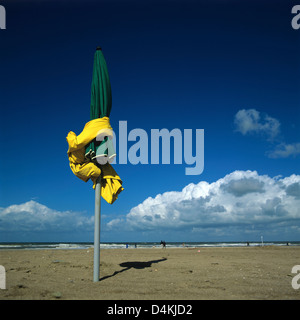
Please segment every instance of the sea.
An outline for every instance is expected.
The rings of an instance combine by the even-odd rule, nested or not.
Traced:
[[[62,250],[75,249],[86,249],[93,248],[94,244],[91,242],[29,242],[16,243],[7,242],[3,243],[0,243],[0,251],[5,250],[42,250],[49,249]],[[291,242],[283,241],[269,241],[264,242],[183,242],[167,242],[166,245],[167,248],[194,248],[217,247],[243,247],[250,246],[248,247],[269,246],[300,246],[300,241],[289,241]],[[100,244],[100,249],[143,249],[160,248],[161,246],[160,242],[104,242]]]

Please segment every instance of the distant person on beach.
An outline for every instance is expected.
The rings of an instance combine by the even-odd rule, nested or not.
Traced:
[[[161,243],[160,243],[162,246],[162,248],[166,248],[166,242],[161,240]]]

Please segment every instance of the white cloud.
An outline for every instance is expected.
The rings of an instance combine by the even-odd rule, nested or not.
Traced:
[[[32,233],[30,234],[39,233],[63,233],[93,230],[93,217],[88,217],[79,212],[67,211],[59,211],[51,209],[35,201],[32,200],[25,203],[16,205],[12,205],[6,208],[0,208],[0,233],[2,241],[6,240],[2,239],[3,234]]]
[[[273,150],[267,153],[270,158],[286,158],[292,156],[296,156],[300,154],[300,143],[289,144],[281,143]]]
[[[252,230],[263,229],[280,235],[283,228],[287,231],[300,224],[300,175],[294,175],[284,178],[277,177],[273,178],[266,175],[260,175],[255,171],[235,171],[212,183],[203,181],[196,184],[190,184],[178,192],[166,192],[158,195],[154,198],[150,197],[134,208],[122,219],[112,220],[108,226],[112,231],[118,228],[136,231],[136,230],[149,231],[154,230],[158,231],[165,230],[186,230],[186,232],[197,232],[207,230],[215,235],[221,235],[232,236],[236,233],[248,233]]]
[[[120,235],[127,235],[136,238],[144,237],[147,232],[152,235],[153,240],[161,234],[166,234],[170,238],[186,241],[193,239],[198,240],[200,236],[205,241],[223,239],[251,240],[251,235],[257,240],[257,233],[269,234],[272,240],[281,239],[299,239],[300,231],[300,175],[292,175],[288,177],[259,175],[256,171],[235,171],[218,180],[210,183],[202,181],[197,184],[190,183],[180,191],[171,191],[149,198],[130,210],[128,214],[111,220],[107,224],[103,223],[104,234],[109,234],[116,238]],[[65,235],[64,241],[72,241],[70,234],[76,242],[81,232],[83,241],[92,238],[94,220],[93,216],[89,217],[79,212],[53,210],[35,201],[31,200],[25,203],[4,208],[0,208],[0,241],[12,241],[21,235],[27,235],[26,241],[61,241],[61,235]],[[51,240],[45,235],[52,235]],[[104,221],[109,220],[108,215]]]
[[[235,116],[234,122],[236,127],[236,130],[244,135],[253,133],[260,134],[265,134],[268,139],[272,140],[277,137],[280,132],[280,122],[276,119],[267,115],[268,114],[263,115],[258,111],[254,109],[243,109],[239,110]]]
[[[287,158],[292,156],[294,157],[300,154],[300,143],[295,143],[289,144],[284,142],[280,134],[280,128],[281,124],[278,120],[268,115],[267,114],[263,115],[258,111],[254,109],[242,109],[237,112],[234,118],[234,122],[236,131],[244,135],[251,134],[258,134],[264,136],[268,141],[273,143],[276,142],[275,147],[272,145],[273,150],[267,151],[266,154],[269,158]]]

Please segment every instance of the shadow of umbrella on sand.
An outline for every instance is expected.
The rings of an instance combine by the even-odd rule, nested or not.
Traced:
[[[125,271],[132,269],[132,268],[137,269],[143,269],[151,267],[153,263],[157,263],[168,260],[166,259],[168,258],[163,258],[158,260],[154,260],[143,262],[138,261],[128,262],[124,262],[118,265],[125,268],[119,271],[115,271],[112,275],[110,275],[100,278],[100,282],[101,281],[114,276]]]

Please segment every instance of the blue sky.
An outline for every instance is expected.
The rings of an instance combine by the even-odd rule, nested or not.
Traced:
[[[262,233],[271,240],[300,240],[300,156],[299,41],[300,31],[291,27],[293,1],[91,1],[1,1],[6,10],[7,30],[0,30],[1,104],[0,146],[2,151],[0,178],[0,241],[93,241],[94,194],[91,182],[85,183],[74,176],[68,165],[66,135],[71,130],[79,135],[89,118],[90,94],[94,51],[98,45],[102,47],[111,80],[113,103],[110,123],[118,135],[119,121],[127,121],[128,131],[137,128],[144,129],[150,137],[151,129],[204,129],[204,172],[199,176],[184,175],[186,164],[149,165],[116,164],[114,167],[123,180],[124,190],[112,206],[102,201],[101,241],[236,241],[259,240]],[[134,143],[128,141],[128,150]]]

